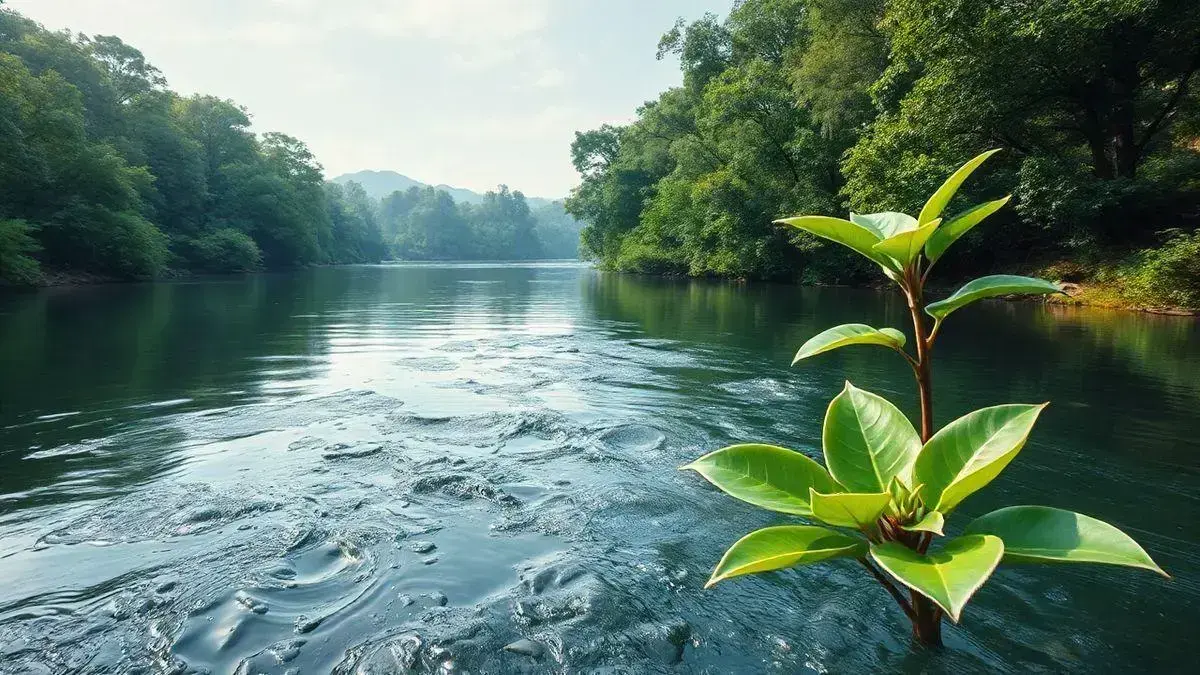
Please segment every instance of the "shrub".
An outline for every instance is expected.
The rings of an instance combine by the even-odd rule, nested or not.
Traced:
[[[245,233],[233,228],[222,228],[202,236],[192,241],[186,256],[191,266],[198,270],[217,273],[254,271],[260,268],[262,259],[261,251],[253,239]]]
[[[41,271],[39,263],[31,255],[40,249],[32,235],[33,229],[27,222],[20,220],[8,220],[0,219],[0,284],[21,285],[35,285],[41,280]]]
[[[1123,298],[1130,302],[1149,307],[1173,307],[1191,309],[1200,309],[1200,232],[1184,233],[1175,231],[1160,248],[1143,250],[1134,256],[1131,261],[1116,272],[1118,289]]]

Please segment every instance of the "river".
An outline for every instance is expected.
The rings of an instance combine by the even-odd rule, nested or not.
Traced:
[[[894,297],[868,291],[657,279],[604,274],[578,264],[412,264],[317,269],[289,274],[57,289],[0,297],[0,671],[10,673],[295,672],[522,672],[1172,672],[1192,669],[1200,611],[1200,336],[1194,319],[1002,302],[982,303],[954,314],[939,339],[934,377],[939,425],[978,406],[1052,400],[1026,448],[1004,475],[950,518],[951,530],[998,506],[1024,502],[1069,508],[1112,521],[1134,536],[1174,578],[1100,565],[1003,567],[977,595],[939,653],[912,649],[904,619],[885,592],[849,560],[701,587],[726,546],[751,529],[787,520],[725,497],[678,465],[736,441],[768,441],[818,454],[823,410],[846,378],[915,411],[911,372],[886,349],[853,348],[787,367],[803,339],[835,323],[905,326],[904,306]],[[502,649],[528,639],[531,656]]]

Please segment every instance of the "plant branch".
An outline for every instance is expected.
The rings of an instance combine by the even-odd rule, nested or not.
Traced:
[[[908,618],[914,622],[916,619],[916,614],[910,603],[893,583],[881,572],[865,558],[858,558],[859,561],[867,570],[892,596]]]
[[[896,348],[896,351],[916,370],[919,366],[917,360],[912,357],[909,353],[902,348]]]
[[[1142,140],[1135,145],[1139,155],[1144,153],[1146,147],[1155,134],[1162,128],[1164,122],[1171,121],[1181,101],[1188,91],[1189,80],[1200,67],[1200,51],[1197,51],[1188,69],[1180,78],[1172,95],[1156,117],[1145,129]]]
[[[942,323],[940,319],[935,319],[933,327],[929,334],[927,338],[927,345],[931,347],[939,332],[941,327]]]

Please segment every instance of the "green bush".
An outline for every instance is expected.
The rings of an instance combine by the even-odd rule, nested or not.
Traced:
[[[257,270],[261,267],[262,255],[260,249],[250,236],[234,228],[222,228],[191,241],[186,254],[191,266],[196,269],[209,272],[245,272]]]
[[[55,260],[53,267],[64,270],[83,271],[124,279],[141,279],[156,276],[165,269],[169,256],[166,237],[154,224],[137,214],[129,211],[121,211],[76,200],[58,212],[40,227],[39,240],[45,251],[45,261]]]
[[[1116,282],[1120,293],[1128,301],[1150,307],[1171,307],[1191,309],[1200,309],[1200,232],[1184,233],[1175,231],[1162,247],[1140,251],[1130,262],[1118,270]]]
[[[672,276],[687,274],[689,269],[686,260],[681,260],[677,250],[664,249],[652,243],[645,242],[632,237],[622,242],[619,253],[612,265],[615,269],[626,272]]]
[[[0,220],[0,284],[23,285],[33,285],[39,282],[41,278],[40,264],[30,255],[39,249],[35,239],[31,235],[34,228],[23,220]]]

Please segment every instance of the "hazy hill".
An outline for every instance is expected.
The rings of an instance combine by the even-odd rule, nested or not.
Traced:
[[[365,170],[336,176],[330,181],[343,185],[348,182],[356,182],[363,186],[368,195],[378,201],[396,191],[404,191],[411,187],[425,187],[426,184],[394,171],[386,171]],[[483,194],[467,189],[441,184],[432,186],[448,193],[457,203],[480,204],[484,199]],[[531,209],[536,209],[551,204],[554,200],[525,195]]]

